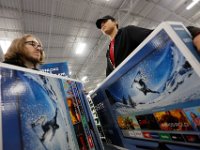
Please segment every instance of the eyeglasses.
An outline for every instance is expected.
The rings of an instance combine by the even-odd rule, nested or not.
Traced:
[[[36,49],[40,49],[39,50],[43,51],[43,47],[41,45],[34,41],[27,41],[24,43],[32,46]]]

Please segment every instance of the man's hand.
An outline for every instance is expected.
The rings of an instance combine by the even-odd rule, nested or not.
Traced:
[[[193,39],[193,43],[197,49],[197,50],[200,54],[200,34],[199,34]]]

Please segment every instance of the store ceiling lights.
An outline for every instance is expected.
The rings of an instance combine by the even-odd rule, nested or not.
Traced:
[[[194,0],[185,8],[188,10],[189,10],[197,4],[200,0]]]
[[[97,86],[98,87],[102,84],[100,83],[98,83]]]
[[[90,92],[89,90],[89,94],[90,94],[95,90],[91,90]]]
[[[86,76],[84,76],[81,80],[81,81],[86,82],[86,81],[88,77]]]
[[[4,55],[7,51],[11,43],[10,41],[6,40],[0,40],[0,45],[3,52]]]
[[[76,50],[76,54],[82,54],[86,46],[86,43],[79,43]]]

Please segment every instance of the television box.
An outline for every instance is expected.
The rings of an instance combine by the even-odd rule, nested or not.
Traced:
[[[135,139],[154,141],[159,141],[169,143],[177,143],[186,145],[199,146],[199,131],[197,132],[198,128],[189,115],[188,110],[196,110],[192,107],[200,107],[200,58],[192,42],[191,36],[187,29],[182,23],[172,22],[164,22],[157,27],[119,66],[108,76],[102,84],[91,93],[91,97],[94,103],[106,137],[109,142],[113,144],[129,148],[140,143],[142,146],[144,142],[135,142]],[[192,142],[189,140],[183,140],[183,137],[195,137],[197,142]],[[197,120],[199,117],[197,112]],[[148,144],[152,147],[152,143]]]
[[[63,86],[70,86],[70,82],[75,82],[81,84],[79,81],[64,77],[53,74],[48,74],[44,72],[34,70],[16,66],[0,63],[0,80],[1,84],[0,101],[0,149],[8,150],[13,149],[17,150],[26,149],[32,150],[35,149],[78,149],[78,143],[73,128],[69,112],[68,106],[66,102],[66,96],[67,91],[65,91]],[[64,81],[66,84],[64,85]]]
[[[126,65],[124,64],[129,64],[130,60],[133,63],[131,60],[133,56],[135,58],[137,59],[133,62],[136,63],[143,57],[143,58],[149,54],[151,51],[152,53],[152,49],[147,50],[147,49],[143,48],[146,46],[144,45],[149,45],[153,44],[155,49],[157,47],[155,46],[163,45],[161,44],[165,43],[165,39],[160,36],[158,36],[159,33],[164,32],[166,32],[162,34],[166,34],[169,36],[170,40],[174,42],[174,43],[181,52],[186,59],[190,61],[191,65],[196,69],[198,70],[199,68],[200,60],[200,56],[193,44],[191,35],[187,28],[181,23],[179,22],[163,22],[135,49],[116,69],[111,73],[103,83],[110,79],[111,76],[116,75],[115,71],[116,72],[123,71],[128,68],[127,67],[131,66],[131,65]],[[154,39],[154,41],[151,40]],[[134,64],[132,65],[132,66],[134,66]],[[145,56],[140,56],[143,55]]]

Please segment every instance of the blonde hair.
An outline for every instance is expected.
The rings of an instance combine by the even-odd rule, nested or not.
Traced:
[[[21,64],[23,64],[23,60],[22,59],[25,52],[25,45],[26,39],[30,37],[34,37],[39,43],[41,45],[42,45],[41,40],[34,36],[30,34],[26,34],[28,35],[25,35],[20,38],[14,39],[11,44],[6,53],[4,56],[4,60],[7,61],[16,61]],[[43,50],[39,51],[41,52],[41,57],[38,63],[39,64],[40,64],[44,63],[45,55],[44,51]]]

